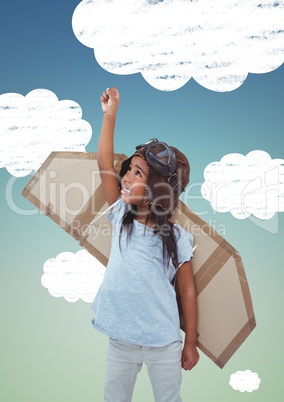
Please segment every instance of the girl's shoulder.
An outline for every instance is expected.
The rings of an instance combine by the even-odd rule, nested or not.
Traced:
[[[176,224],[174,224],[175,231],[176,235],[176,242],[177,246],[178,258],[179,263],[184,263],[182,262],[189,261],[193,257],[194,243],[194,238],[192,234],[190,232],[180,225]]]
[[[186,240],[190,240],[193,243],[194,238],[192,234],[182,226],[178,224],[175,224],[173,225],[177,241],[182,240],[180,239],[185,238]]]

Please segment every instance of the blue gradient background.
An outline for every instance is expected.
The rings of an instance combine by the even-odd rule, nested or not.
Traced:
[[[242,254],[254,304],[257,327],[225,367],[221,370],[202,354],[198,366],[191,372],[184,373],[182,391],[183,401],[253,402],[280,401],[284,395],[281,377],[283,370],[284,334],[283,311],[284,294],[283,239],[284,218],[282,212],[266,222],[248,220],[238,221],[229,214],[215,213],[200,195],[200,184],[203,180],[203,171],[207,164],[231,152],[247,153],[256,149],[265,150],[274,158],[284,158],[283,146],[284,106],[284,65],[271,73],[260,75],[251,74],[241,88],[229,93],[217,93],[206,90],[192,80],[180,90],[172,92],[160,92],[148,85],[140,75],[117,76],[100,69],[94,58],[93,51],[79,43],[72,32],[71,19],[78,0],[20,1],[2,2],[0,12],[0,41],[1,45],[0,82],[0,93],[15,92],[25,95],[35,88],[45,88],[54,92],[59,98],[75,100],[82,107],[84,119],[92,125],[93,135],[86,151],[96,151],[102,116],[99,96],[106,87],[115,86],[121,91],[121,102],[116,131],[115,151],[130,154],[136,144],[155,136],[182,149],[191,161],[191,181],[194,185],[189,196],[189,205],[217,229],[225,230],[225,238]],[[63,251],[75,252],[81,248],[72,238],[50,220],[37,212],[20,194],[30,178],[14,179],[4,169],[0,169],[1,240],[0,289],[1,304],[0,363],[1,376],[0,400],[4,402],[28,401],[33,402],[102,402],[106,337],[93,330],[90,323],[92,313],[90,305],[80,301],[73,304],[51,297],[40,281],[44,262]],[[241,393],[228,386],[231,373],[247,369],[257,372],[261,380],[260,389],[251,393]],[[152,401],[152,390],[144,368],[138,379],[133,402]]]

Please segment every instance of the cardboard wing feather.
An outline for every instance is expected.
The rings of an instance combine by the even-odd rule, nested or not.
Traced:
[[[242,261],[239,253],[207,223],[187,207],[182,201],[178,201],[177,209],[170,220],[179,224],[194,235],[196,249],[194,253],[193,267],[198,307],[198,333],[197,346],[221,368],[222,368],[256,326],[251,297]],[[106,214],[102,214],[108,206],[104,197],[97,162],[97,153],[65,152],[52,152],[48,158],[23,190],[23,196],[67,232],[95,257],[106,266],[109,258],[112,228]],[[118,172],[122,161],[127,157],[122,154],[115,154],[115,167]],[[181,308],[180,311],[181,330],[184,324]],[[101,217],[89,225],[97,216]]]

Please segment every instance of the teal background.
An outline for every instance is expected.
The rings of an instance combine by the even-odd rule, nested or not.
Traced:
[[[284,297],[283,242],[284,220],[283,213],[276,214],[270,221],[264,222],[257,220],[237,220],[228,213],[222,214],[212,211],[208,202],[200,198],[200,185],[203,180],[203,171],[207,164],[233,152],[246,153],[257,149],[266,151],[274,158],[283,158],[284,96],[284,65],[271,73],[260,75],[250,74],[244,84],[237,90],[227,93],[218,93],[206,90],[192,80],[180,90],[172,92],[159,92],[144,81],[140,75],[116,76],[101,69],[96,62],[92,50],[79,43],[72,32],[71,22],[72,14],[79,1],[71,0],[25,1],[2,2],[0,16],[0,44],[1,48],[0,79],[0,93],[15,92],[25,95],[35,88],[51,89],[59,98],[75,100],[82,107],[84,119],[92,125],[93,135],[86,151],[96,151],[102,116],[99,96],[106,87],[115,86],[121,91],[121,101],[116,130],[115,151],[130,154],[136,144],[155,136],[180,148],[188,157],[191,163],[191,189],[189,195],[189,205],[217,229],[225,230],[225,237],[242,255],[254,305],[257,327],[223,369],[219,369],[201,352],[200,362],[193,371],[184,373],[182,391],[183,401],[207,402],[212,399],[221,402],[265,402],[269,400],[281,401],[284,395],[281,377],[283,372],[284,332],[283,313]],[[75,252],[81,248],[72,238],[50,220],[36,211],[20,194],[30,178],[14,179],[4,169],[0,169],[1,253],[0,275],[1,319],[0,400],[4,402],[82,402],[102,402],[106,337],[93,330],[90,321],[92,317],[91,305],[81,301],[71,304],[60,298],[51,297],[40,281],[44,262],[64,251]],[[230,374],[247,369],[257,372],[261,380],[260,389],[251,393],[235,391],[229,385]],[[151,387],[144,369],[137,380],[133,402],[153,401]]]

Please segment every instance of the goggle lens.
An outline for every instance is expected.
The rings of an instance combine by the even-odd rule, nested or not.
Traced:
[[[177,176],[175,172],[176,164],[176,159],[175,154],[167,144],[160,142],[155,138],[146,143],[136,147],[136,150],[146,147],[146,151],[145,155],[148,162],[162,175],[168,177],[168,181],[176,192],[181,192],[181,183],[177,181]]]
[[[168,149],[164,145],[160,143],[161,144],[155,144],[150,147],[150,152],[161,162],[166,165],[168,165],[170,161],[170,157]]]

